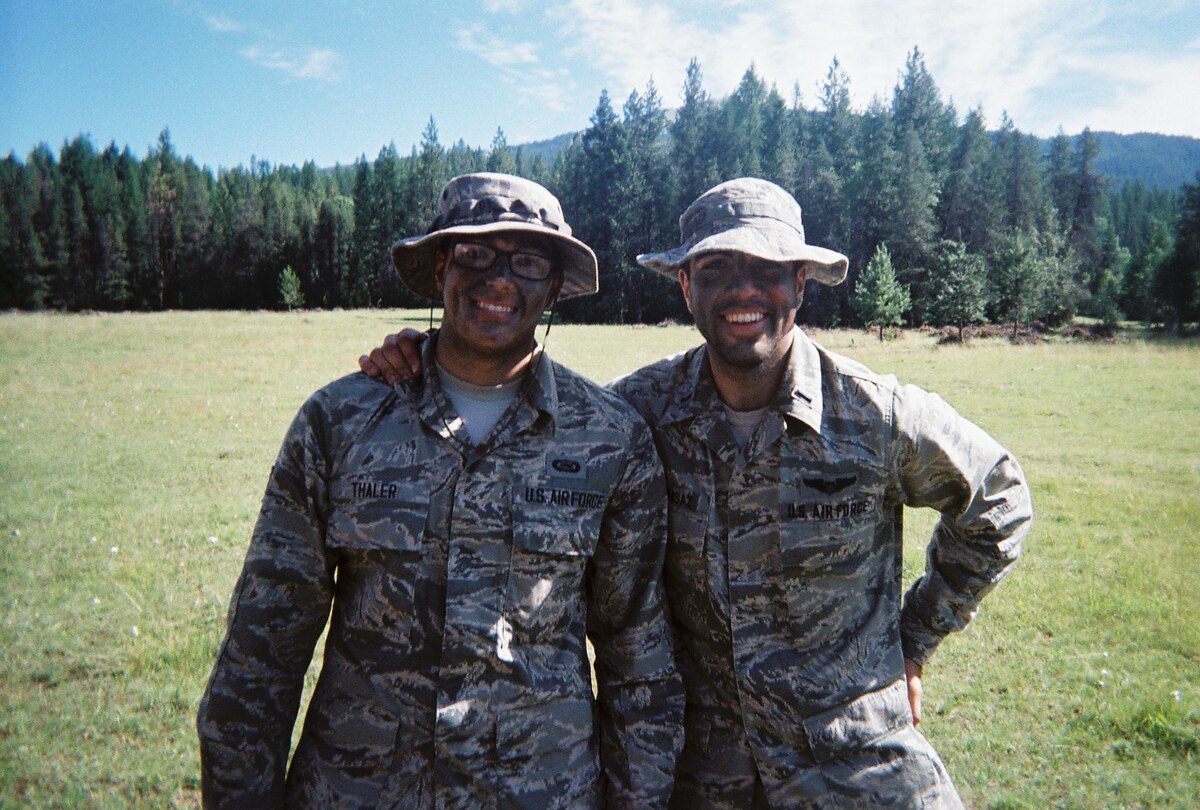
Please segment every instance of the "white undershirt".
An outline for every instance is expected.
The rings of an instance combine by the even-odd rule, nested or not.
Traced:
[[[769,409],[768,407],[747,411],[737,411],[722,403],[726,412],[730,426],[740,448],[744,450],[754,432],[764,419]]]
[[[489,435],[510,404],[517,398],[522,378],[497,385],[477,385],[457,377],[447,371],[438,363],[435,368],[440,382],[447,397],[463,421],[468,434],[475,445],[481,444]]]

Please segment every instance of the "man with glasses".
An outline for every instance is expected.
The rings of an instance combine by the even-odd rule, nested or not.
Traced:
[[[205,806],[536,808],[665,807],[670,792],[684,709],[660,575],[665,549],[665,485],[650,431],[628,404],[547,358],[534,341],[535,326],[557,298],[596,292],[597,270],[593,251],[572,236],[556,198],[538,184],[507,175],[479,174],[455,178],[443,188],[437,217],[426,234],[395,243],[393,263],[407,287],[444,305],[441,327],[422,352],[423,374],[389,388],[353,374],[319,390],[302,407],[282,444],[230,609],[228,631],[198,713]],[[288,750],[305,672],[328,619],[324,662],[290,768]],[[584,636],[594,643],[597,693],[594,698]]]
[[[1028,487],[1015,457],[935,395],[873,372],[818,345],[794,324],[806,280],[835,286],[847,275],[846,256],[805,242],[800,206],[785,190],[765,180],[744,178],[720,184],[699,197],[680,218],[681,246],[637,257],[642,266],[677,280],[705,344],[634,372],[610,386],[636,406],[653,430],[668,480],[670,540],[665,570],[687,696],[686,735],[671,807],[692,808],[962,807],[959,797],[937,753],[915,727],[920,719],[922,667],[946,635],[967,625],[982,599],[1015,565],[1032,516]],[[928,546],[926,569],[902,598],[902,514],[904,507],[933,507],[941,516]],[[370,372],[403,378],[414,363],[412,333],[393,336],[359,363]]]

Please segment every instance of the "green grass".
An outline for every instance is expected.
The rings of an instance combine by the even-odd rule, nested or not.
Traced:
[[[197,806],[198,792],[194,713],[217,643],[269,466],[295,408],[320,384],[355,369],[355,357],[401,325],[425,326],[426,312],[180,313],[96,316],[2,315],[0,327],[0,807]],[[824,345],[939,393],[1018,454],[1033,485],[1037,519],[1018,570],[987,599],[975,623],[947,641],[926,670],[926,731],[972,807],[1192,807],[1200,793],[1200,473],[1200,344],[1129,340],[1112,344],[1055,342],[1029,347],[982,339],[965,347],[937,347],[930,336],[912,332],[884,345],[864,332],[813,332]],[[601,382],[699,341],[691,327],[588,327],[554,325],[548,343],[554,356]],[[933,516],[908,514],[906,570],[915,575]]]

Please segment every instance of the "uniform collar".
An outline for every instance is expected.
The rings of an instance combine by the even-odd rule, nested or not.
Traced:
[[[527,371],[519,391],[515,414],[502,416],[503,431],[490,444],[527,429],[543,419],[552,433],[557,422],[559,407],[553,361],[535,346],[532,374]],[[457,416],[444,391],[436,371],[436,345],[438,336],[436,332],[422,345],[421,358],[420,390],[416,392],[416,406],[421,420],[436,433],[467,448],[473,448],[461,418]]]
[[[821,361],[817,346],[799,327],[793,327],[793,342],[777,394],[776,409],[789,418],[805,424],[819,435],[821,431],[821,415],[823,403],[821,380]]]
[[[821,430],[821,412],[823,402],[821,388],[821,361],[817,346],[800,328],[794,327],[792,344],[772,411],[809,427],[819,434]],[[673,397],[661,416],[663,424],[692,420],[699,431],[706,432],[721,407],[719,399],[707,360],[707,346],[701,346],[685,355],[681,379],[676,380]]]

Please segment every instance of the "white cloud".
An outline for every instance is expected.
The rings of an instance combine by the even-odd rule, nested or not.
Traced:
[[[481,23],[466,27],[460,27],[453,32],[453,39],[457,48],[482,60],[496,69],[492,75],[510,89],[520,103],[540,106],[556,112],[567,111],[574,87],[565,70],[541,67],[536,44],[529,42],[509,42],[490,32]]]
[[[806,106],[813,106],[835,55],[849,77],[853,104],[864,109],[874,95],[889,100],[911,48],[918,46],[945,99],[953,99],[960,114],[980,105],[992,126],[1006,110],[1019,129],[1052,135],[1060,123],[1069,133],[1085,126],[1130,131],[1130,121],[1143,121],[1147,130],[1200,133],[1200,109],[1178,77],[1199,75],[1195,40],[1183,51],[1135,52],[1133,43],[1113,41],[1146,12],[1120,2],[1098,4],[1084,0],[1011,0],[998,4],[933,0],[845,0],[835,4],[810,0],[746,3],[741,0],[696,0],[688,5],[662,0],[576,0],[546,13],[562,37],[564,54],[599,69],[614,100],[654,78],[668,107],[677,104],[688,61],[694,56],[700,60],[706,90],[719,98],[731,92],[752,62],[760,76],[790,99],[793,85],[799,86]],[[1186,12],[1186,5],[1158,8],[1159,16]]]
[[[507,42],[490,33],[480,23],[469,27],[457,29],[454,33],[454,42],[459,49],[476,56],[496,67],[507,68],[519,65],[532,64],[539,62],[535,44],[527,42]]]
[[[524,0],[484,0],[483,7],[486,12],[494,14],[504,12],[514,14],[518,13],[523,10],[524,4]]]
[[[248,47],[242,51],[242,55],[249,60],[263,67],[284,72],[297,79],[309,79],[335,83],[341,79],[340,67],[342,60],[338,53],[329,49],[314,49],[298,57],[288,56],[279,51],[266,51],[257,47]]]
[[[219,33],[228,33],[239,32],[245,29],[245,25],[239,21],[224,15],[209,15],[204,17],[204,22],[211,31]]]

